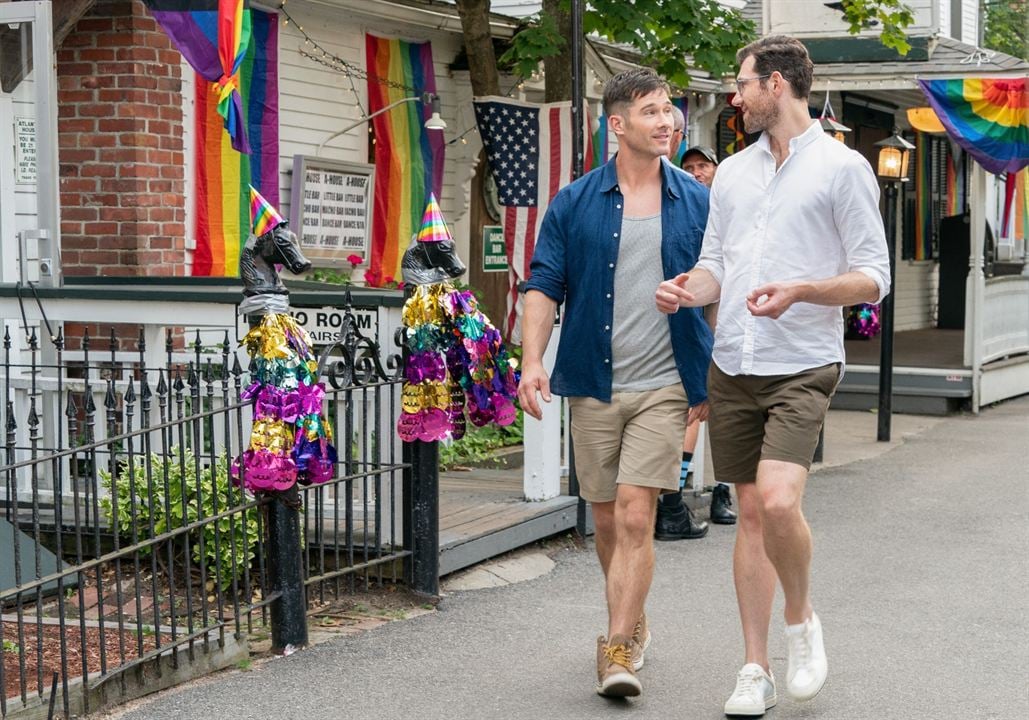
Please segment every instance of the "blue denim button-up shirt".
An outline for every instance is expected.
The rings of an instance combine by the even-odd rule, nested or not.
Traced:
[[[537,290],[565,307],[555,368],[550,380],[551,391],[563,396],[586,396],[610,403],[612,392],[612,334],[615,268],[618,258],[623,204],[614,159],[560,190],[548,208],[539,233],[526,290]],[[662,160],[662,263],[665,280],[692,269],[698,258],[708,214],[708,189],[688,175]],[[676,365],[691,407],[707,400],[706,377],[713,342],[712,334],[699,308],[684,308],[667,317]]]

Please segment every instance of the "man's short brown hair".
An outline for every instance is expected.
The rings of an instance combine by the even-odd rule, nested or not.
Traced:
[[[670,86],[650,68],[641,67],[625,71],[614,76],[606,83],[603,96],[603,113],[608,116],[621,113],[636,100],[658,90],[663,90],[670,94]]]
[[[753,56],[755,61],[754,66],[757,75],[763,76],[777,71],[789,82],[794,98],[806,99],[810,92],[813,73],[813,65],[805,46],[795,38],[783,35],[772,35],[760,39],[749,44],[737,52],[736,61],[741,66],[747,57]],[[760,84],[764,85],[766,81],[762,79]]]

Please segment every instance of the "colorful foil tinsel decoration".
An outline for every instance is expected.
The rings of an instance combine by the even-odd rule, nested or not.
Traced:
[[[397,424],[398,436],[406,442],[459,439],[465,435],[466,417],[476,426],[483,426],[492,421],[502,426],[511,424],[517,419],[514,403],[518,384],[517,361],[510,357],[498,331],[478,308],[477,302],[471,292],[458,290],[448,283],[419,285],[405,304],[402,319],[409,356],[405,368],[406,381],[402,393],[402,413]]]
[[[878,335],[881,330],[879,315],[879,305],[866,303],[851,307],[847,318],[846,337],[850,339],[870,339]]]
[[[308,335],[289,314],[273,313],[265,316],[241,341],[251,356],[251,384],[242,392],[242,398],[254,402],[254,419],[249,448],[231,464],[234,483],[241,482],[248,491],[287,491],[297,483],[304,485],[325,482],[332,478],[338,454],[332,443],[332,432],[321,410],[326,387],[318,379],[318,364]]]

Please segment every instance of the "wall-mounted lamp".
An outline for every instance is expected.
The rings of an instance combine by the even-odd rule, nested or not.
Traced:
[[[413,96],[402,98],[389,104],[362,118],[329,136],[318,145],[315,152],[315,156],[319,155],[326,144],[332,140],[362,125],[373,118],[407,102],[431,103],[431,116],[423,124],[424,129],[441,131],[448,127],[440,114],[440,106],[441,102],[439,96],[433,93],[425,93],[420,96]]]

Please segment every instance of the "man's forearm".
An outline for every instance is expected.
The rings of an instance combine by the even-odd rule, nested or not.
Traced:
[[[847,306],[862,303],[875,303],[878,299],[879,289],[875,281],[869,276],[862,272],[852,271],[824,280],[803,282],[799,284],[797,301],[830,306]]]
[[[552,333],[557,303],[539,290],[530,290],[526,294],[524,301],[524,313],[522,325],[522,361],[524,365],[542,362],[542,358]]]
[[[686,290],[694,296],[694,300],[688,303],[688,307],[703,307],[720,301],[721,285],[709,271],[703,268],[695,268],[688,271],[689,279],[685,286]]]

